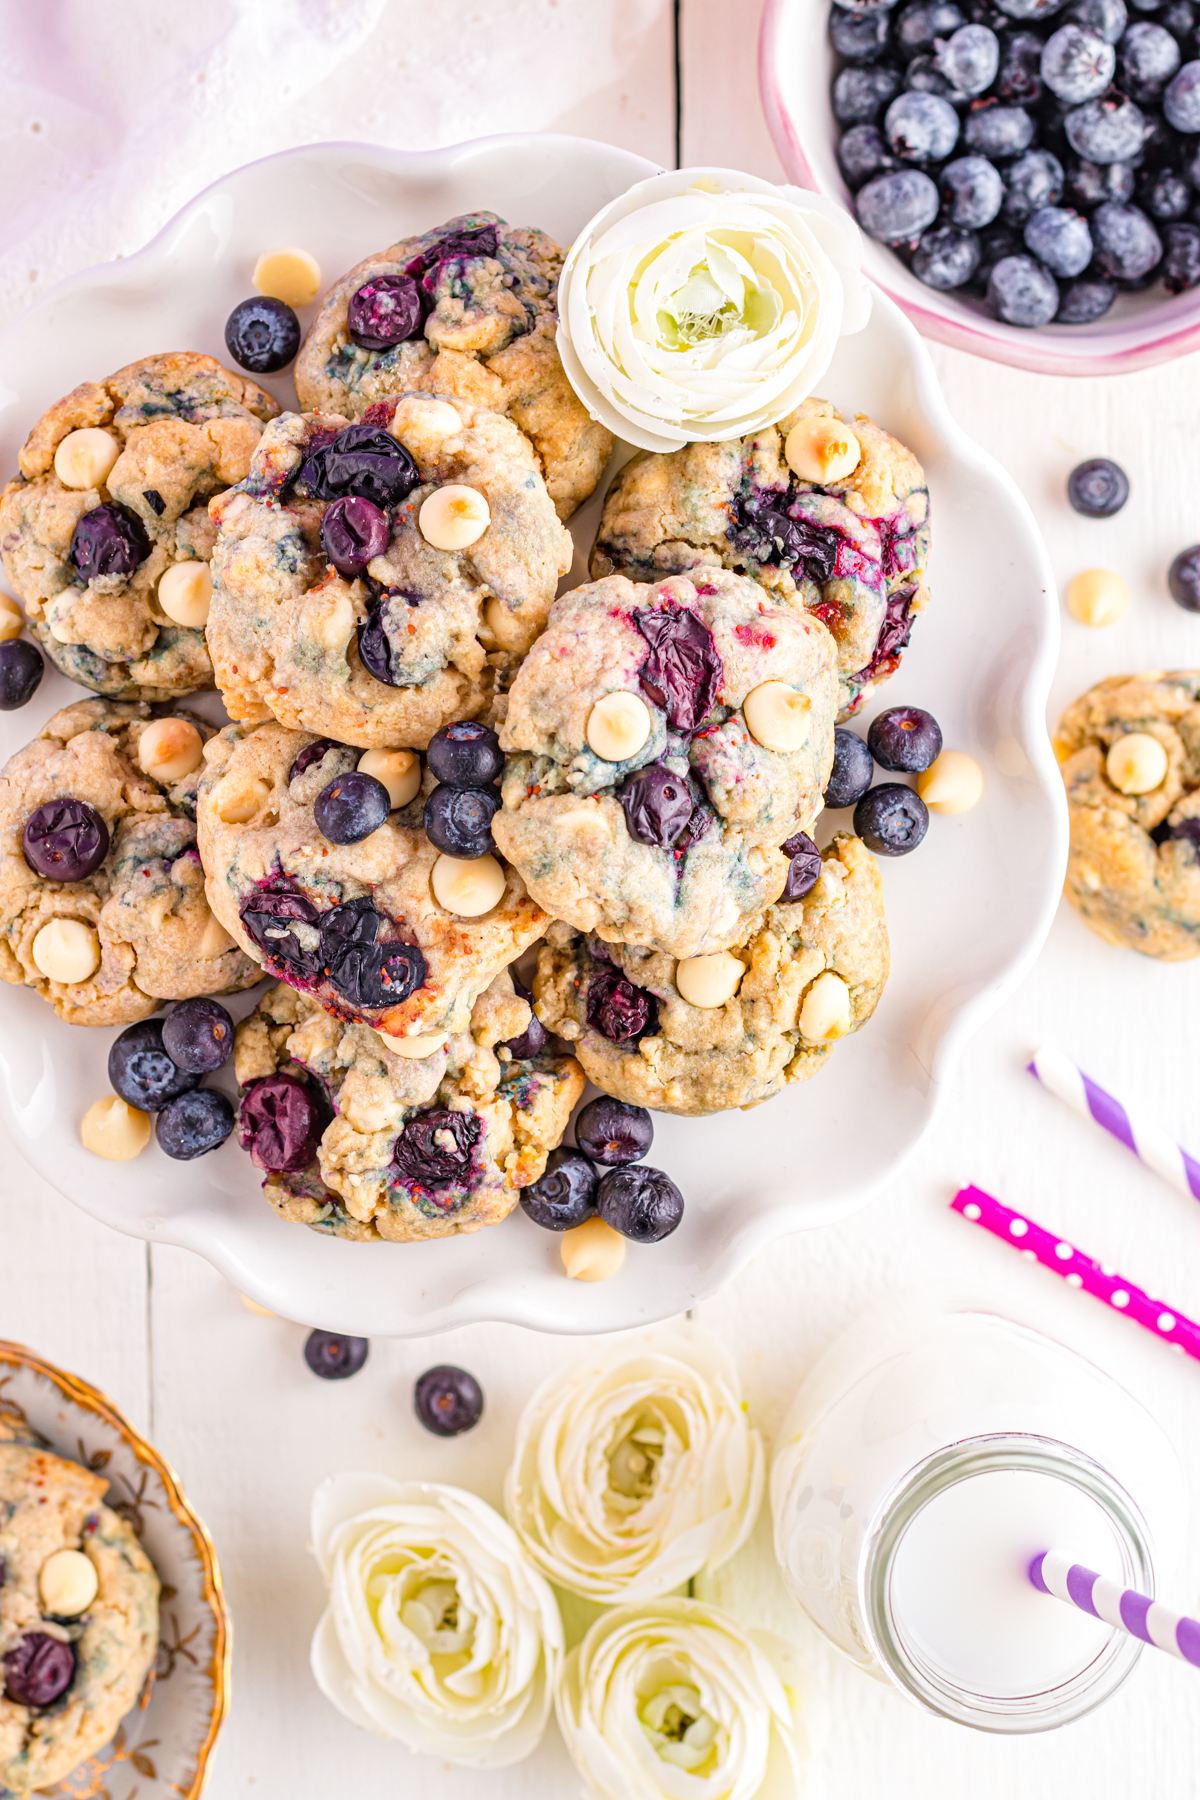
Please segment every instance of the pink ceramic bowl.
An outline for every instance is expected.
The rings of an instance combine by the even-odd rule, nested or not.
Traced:
[[[1178,357],[1200,347],[1200,288],[1170,297],[1160,288],[1120,296],[1107,317],[1089,326],[1050,326],[1037,330],[1020,330],[994,319],[974,296],[938,292],[921,284],[891,250],[865,237],[865,271],[904,309],[924,336],[1014,366],[1051,374],[1084,375],[1124,373]],[[792,182],[827,194],[853,210],[853,198],[838,169],[835,148],[840,129],[832,116],[830,92],[835,60],[827,35],[829,0],[766,0],[759,45],[759,84],[767,120],[779,157]]]

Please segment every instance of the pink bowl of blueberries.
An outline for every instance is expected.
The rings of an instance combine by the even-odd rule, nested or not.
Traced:
[[[867,274],[902,306],[925,336],[1006,363],[1045,373],[1087,375],[1135,370],[1200,348],[1200,4],[1186,0],[767,0],[760,43],[760,87],[773,140],[790,179],[847,205],[864,231]]]

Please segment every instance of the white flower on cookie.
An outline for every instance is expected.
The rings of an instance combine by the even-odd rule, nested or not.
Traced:
[[[650,1600],[725,1562],[746,1539],[759,1508],[765,1483],[762,1441],[746,1417],[734,1368],[719,1346],[699,1335],[661,1338],[652,1350],[612,1345],[551,1378],[531,1397],[518,1423],[514,1456],[505,1487],[505,1509],[526,1550],[550,1580],[569,1591],[600,1603]]]
[[[861,270],[862,240],[850,215],[824,196],[726,170],[699,168],[666,173],[637,184],[595,216],[572,245],[559,279],[557,348],[569,380],[590,414],[620,437],[650,451],[671,451],[691,441],[722,441],[763,429],[795,409],[821,383],[841,335],[861,330],[870,315],[870,293]]]
[[[313,1547],[329,1589],[329,1605],[312,1638],[313,1675],[327,1698],[353,1723],[452,1762],[475,1767],[503,1767],[531,1754],[543,1734],[562,1657],[562,1626],[554,1596],[501,1516],[476,1496],[452,1486],[351,1473],[330,1476],[316,1491],[312,1516]]]

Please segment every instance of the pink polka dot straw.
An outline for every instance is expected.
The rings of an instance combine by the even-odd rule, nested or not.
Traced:
[[[1200,1622],[1173,1612],[1151,1598],[1072,1561],[1068,1553],[1056,1549],[1035,1556],[1027,1572],[1033,1587],[1149,1644],[1200,1667]]]
[[[1200,1325],[1152,1297],[1108,1267],[1089,1258],[1066,1241],[1050,1233],[1025,1216],[1010,1209],[973,1184],[958,1191],[951,1203],[952,1209],[1060,1276],[1070,1285],[1097,1297],[1176,1349],[1200,1361]]]

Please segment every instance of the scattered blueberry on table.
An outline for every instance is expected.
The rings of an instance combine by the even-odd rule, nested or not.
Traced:
[[[844,808],[855,804],[868,789],[873,778],[873,759],[863,739],[855,732],[845,727],[835,727],[833,765],[824,793],[824,805],[830,808]]]
[[[1193,612],[1200,612],[1200,545],[1194,545],[1180,552],[1171,563],[1168,574],[1168,585],[1173,599],[1183,609]]]
[[[870,789],[857,804],[854,814],[854,830],[871,851],[878,855],[897,856],[908,854],[922,842],[928,828],[929,814],[925,802],[911,789],[900,783],[885,783]]]
[[[304,1348],[304,1358],[310,1370],[321,1379],[330,1380],[345,1379],[357,1373],[365,1365],[369,1350],[369,1339],[319,1330],[313,1330],[307,1339]]]
[[[649,1112],[645,1108],[601,1095],[586,1104],[578,1115],[575,1124],[576,1142],[580,1149],[594,1161],[607,1166],[623,1165],[638,1161],[648,1153],[653,1140],[653,1126]]]
[[[679,1189],[664,1172],[641,1165],[611,1168],[601,1179],[597,1192],[597,1210],[601,1219],[621,1235],[639,1243],[654,1243],[672,1233],[683,1217],[684,1201]]]
[[[233,1052],[234,1030],[232,1017],[218,1001],[207,997],[197,997],[183,1001],[162,1023],[161,1040],[164,1050],[179,1069],[197,1076],[217,1070],[228,1061]]]
[[[942,750],[942,733],[935,719],[927,712],[917,707],[897,706],[888,709],[876,717],[869,728],[867,742],[870,753],[875,762],[889,772],[918,773],[928,768]]]
[[[438,1365],[424,1372],[414,1386],[414,1407],[421,1424],[433,1434],[444,1437],[457,1436],[478,1424],[484,1408],[484,1396],[479,1383],[469,1372],[451,1365]]]
[[[590,1160],[578,1151],[560,1147],[550,1152],[543,1175],[522,1190],[520,1200],[521,1207],[533,1222],[544,1229],[560,1232],[574,1228],[595,1214],[598,1171]]]
[[[1079,464],[1070,473],[1067,484],[1068,500],[1075,511],[1089,518],[1108,518],[1120,511],[1129,499],[1130,486],[1128,477],[1120,465],[1107,458],[1093,458]]]
[[[294,360],[300,348],[301,332],[299,321],[293,309],[281,300],[267,296],[256,296],[242,302],[232,310],[226,323],[224,336],[228,352],[238,366],[254,374],[277,373]]]
[[[107,1066],[109,1081],[115,1092],[130,1105],[146,1112],[158,1112],[173,1100],[197,1087],[199,1076],[178,1066],[164,1045],[164,1021],[152,1017],[130,1025],[121,1032],[111,1046]]]
[[[0,643],[0,711],[16,710],[28,704],[39,687],[45,672],[44,659],[36,645],[22,639],[11,639]]]
[[[197,1088],[171,1099],[158,1113],[154,1131],[159,1145],[174,1160],[192,1160],[219,1147],[233,1132],[235,1121],[235,1110],[227,1096],[215,1089]]]

